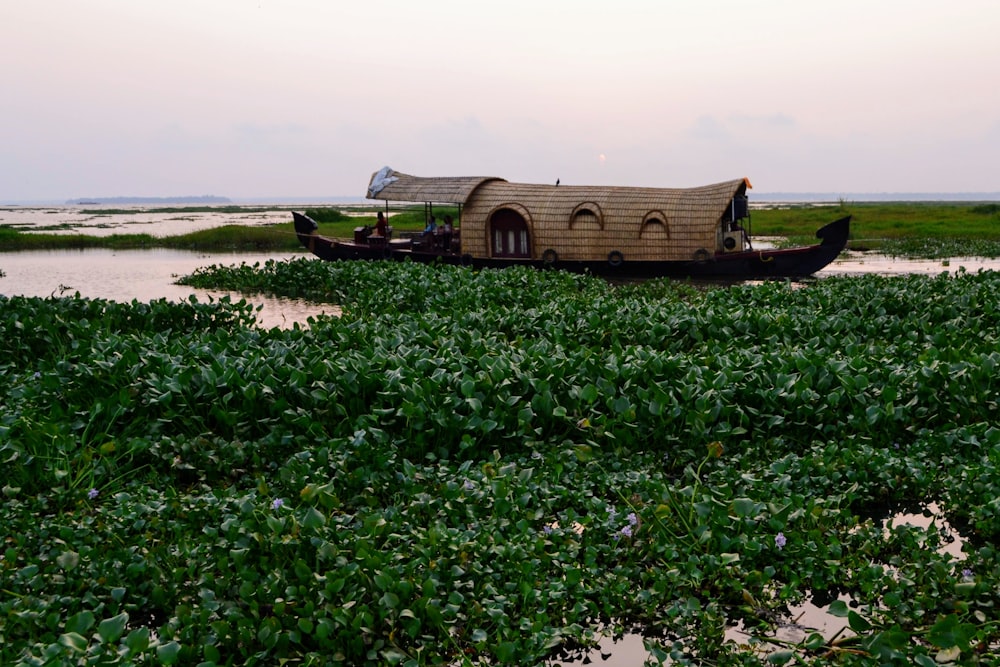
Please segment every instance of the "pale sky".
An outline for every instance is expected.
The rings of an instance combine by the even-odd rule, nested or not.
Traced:
[[[758,192],[1000,192],[1000,0],[601,0],[0,0],[0,202],[120,196],[218,195],[233,198],[363,196],[371,174],[384,165],[418,176],[496,176],[519,182],[687,187],[747,176]]]

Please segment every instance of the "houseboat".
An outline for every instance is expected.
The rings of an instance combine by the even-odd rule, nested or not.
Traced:
[[[366,198],[387,202],[403,202],[424,204],[427,219],[434,217],[434,205],[458,206],[459,217],[450,233],[428,231],[410,238],[395,238],[390,226],[381,233],[366,227],[355,229],[354,239],[333,239],[318,235],[316,222],[302,213],[293,212],[296,233],[302,244],[322,260],[386,259],[457,264],[478,268],[525,266],[582,272],[611,277],[669,277],[718,278],[806,277],[823,269],[847,246],[851,216],[835,220],[816,231],[817,244],[791,248],[754,248],[750,233],[749,182],[744,178],[694,188],[665,188],[521,184],[494,177],[415,177],[385,167],[371,176]]]

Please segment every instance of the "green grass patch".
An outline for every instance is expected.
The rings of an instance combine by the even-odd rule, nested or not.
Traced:
[[[894,252],[911,256],[925,256],[918,244],[900,245],[899,241],[929,240],[933,242],[946,241],[961,255],[975,255],[981,251],[992,257],[998,256],[1000,245],[1000,212],[995,204],[970,205],[963,203],[856,203],[842,202],[838,205],[822,206],[802,205],[752,211],[752,230],[755,235],[787,237],[789,246],[815,242],[815,230],[840,216],[853,215],[850,247],[869,249],[889,249]],[[937,249],[929,250],[931,257],[939,257]]]

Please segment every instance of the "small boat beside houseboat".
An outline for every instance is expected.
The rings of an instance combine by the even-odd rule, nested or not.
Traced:
[[[381,235],[368,228],[356,228],[353,239],[332,239],[317,234],[317,224],[306,215],[293,211],[296,232],[301,244],[323,260],[386,259],[457,264],[479,268],[501,268],[519,265],[589,273],[611,277],[665,277],[730,278],[805,277],[820,271],[838,256],[848,241],[850,216],[829,223],[816,232],[819,243],[803,247],[754,250],[750,234],[749,183],[745,178],[694,188],[663,188],[521,184],[494,177],[416,177],[384,168],[372,175],[366,198],[388,202],[423,203],[429,220],[435,204],[458,206],[459,219],[452,232],[393,239],[391,227]]]

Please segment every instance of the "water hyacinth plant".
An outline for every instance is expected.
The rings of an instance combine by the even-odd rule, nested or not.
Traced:
[[[344,313],[285,330],[257,328],[252,307],[243,302],[122,304],[81,298],[0,298],[0,458],[4,463],[0,576],[0,664],[372,664],[437,665],[554,664],[593,645],[603,632],[640,631],[654,661],[675,664],[971,664],[1000,658],[999,431],[996,427],[1000,277],[992,273],[828,279],[800,286],[782,282],[703,289],[662,281],[616,286],[585,276],[518,270],[474,272],[455,267],[299,260],[258,266],[212,267],[185,279],[197,285],[309,298],[342,304]],[[889,526],[883,519],[897,508],[934,504],[962,539],[958,556],[943,548],[951,537],[939,524]],[[825,609],[835,628],[787,640],[774,632],[806,601]]]

